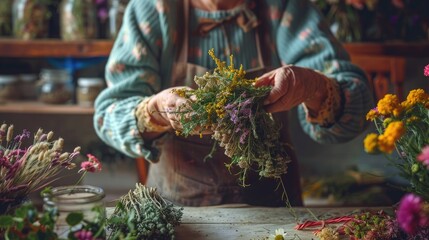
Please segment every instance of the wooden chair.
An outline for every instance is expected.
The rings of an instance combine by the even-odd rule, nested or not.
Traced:
[[[351,55],[351,61],[360,67],[365,71],[370,82],[371,87],[373,91],[375,100],[377,101],[382,98],[388,93],[393,93],[397,95],[400,100],[404,100],[404,91],[405,69],[406,66],[405,57],[386,56],[378,55]],[[393,91],[391,90],[393,85]]]

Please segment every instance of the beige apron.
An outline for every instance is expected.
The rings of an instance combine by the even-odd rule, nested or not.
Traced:
[[[230,158],[224,155],[224,148],[218,147],[212,159],[203,160],[211,150],[214,143],[210,136],[199,137],[195,136],[185,138],[177,136],[173,133],[167,133],[153,144],[160,150],[159,161],[150,165],[147,182],[148,186],[155,187],[167,199],[178,205],[193,206],[202,206],[232,203],[245,203],[257,205],[278,206],[286,206],[281,197],[283,190],[278,188],[278,180],[260,178],[257,173],[252,173],[247,177],[250,187],[240,187],[237,176],[229,172],[224,164],[230,162]],[[202,75],[209,70],[203,67],[187,62],[188,44],[188,20],[189,2],[185,0],[183,4],[184,14],[184,33],[182,47],[173,68],[172,75],[172,86],[195,86],[193,79],[194,75]],[[292,149],[287,150],[293,161],[289,165],[288,172],[283,178],[291,204],[296,206],[302,205],[298,166]],[[264,61],[260,50],[259,37],[255,30],[260,66],[262,68],[246,70],[246,72],[259,76],[265,72]],[[287,113],[280,116],[274,116],[282,122],[284,128],[281,139],[287,140]]]

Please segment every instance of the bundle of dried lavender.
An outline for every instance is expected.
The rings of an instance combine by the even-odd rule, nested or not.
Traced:
[[[202,76],[196,76],[194,80],[199,88],[195,89],[182,89],[174,91],[179,95],[188,99],[190,103],[177,109],[184,130],[176,133],[187,136],[198,131],[201,135],[204,130],[209,129],[213,131],[212,137],[219,145],[225,149],[225,154],[232,159],[226,167],[230,168],[234,165],[239,166],[242,183],[244,186],[246,174],[250,169],[258,172],[261,177],[278,178],[287,171],[287,164],[290,160],[285,150],[285,144],[280,142],[279,137],[280,128],[269,113],[265,112],[262,104],[265,97],[270,92],[270,87],[254,87],[255,79],[246,79],[244,68],[235,69],[232,55],[230,59],[230,65],[228,66],[216,57],[212,49],[208,52],[218,66],[213,73],[207,73]]]

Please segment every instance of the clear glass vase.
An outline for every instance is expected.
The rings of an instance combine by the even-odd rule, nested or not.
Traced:
[[[43,210],[57,215],[56,224],[56,232],[61,235],[60,238],[68,235],[71,231],[75,231],[83,228],[83,222],[89,223],[100,224],[100,226],[105,226],[100,223],[105,222],[106,214],[105,205],[103,201],[105,194],[103,189],[98,187],[86,185],[75,185],[73,186],[61,186],[52,188],[51,190],[43,194]],[[79,224],[71,226],[67,223],[67,217],[72,213],[79,213],[83,214],[83,221]]]

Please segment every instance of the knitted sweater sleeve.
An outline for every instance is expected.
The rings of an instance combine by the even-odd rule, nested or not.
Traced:
[[[302,105],[298,107],[298,112],[301,126],[306,133],[314,140],[320,143],[336,143],[349,141],[361,133],[367,125],[365,118],[366,114],[373,104],[371,93],[369,87],[368,81],[363,71],[351,63],[347,53],[331,33],[327,24],[320,13],[310,1],[294,0],[283,2],[284,6],[278,6],[278,9],[282,9],[279,14],[277,30],[274,34],[278,53],[282,64],[293,64],[299,66],[311,68],[320,71],[329,77],[334,79],[338,82],[341,91],[342,107],[336,122],[328,127],[323,127],[319,125],[307,122],[304,110]]]
[[[145,98],[157,92],[161,89],[160,58],[161,58],[163,29],[160,26],[160,15],[156,5],[156,1],[150,1],[132,0],[128,5],[124,17],[122,27],[115,42],[106,66],[105,76],[108,87],[98,97],[95,103],[94,126],[97,134],[104,142],[125,154],[131,157],[144,157],[149,160],[153,159],[152,153],[145,144],[137,128],[137,121],[135,115],[136,106]]]

